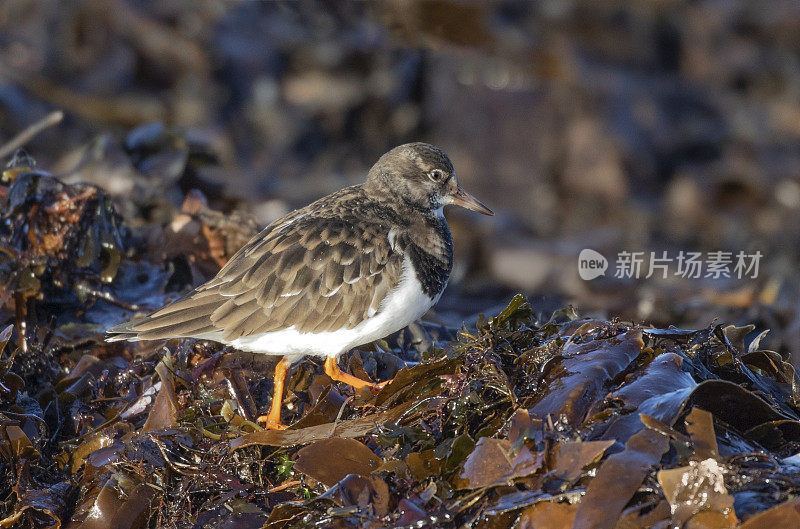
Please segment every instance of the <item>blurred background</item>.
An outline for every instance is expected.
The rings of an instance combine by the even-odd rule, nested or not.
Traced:
[[[0,5],[0,145],[57,108],[66,118],[25,145],[40,167],[69,182],[93,182],[108,190],[129,225],[142,228],[174,222],[186,197],[260,226],[327,193],[362,181],[370,165],[387,149],[407,141],[426,141],[442,147],[452,158],[461,184],[498,213],[493,219],[455,210],[448,212],[458,253],[454,277],[433,318],[453,325],[481,311],[491,313],[517,291],[525,292],[543,315],[572,303],[580,314],[697,328],[720,322],[757,325],[755,332],[771,329],[765,345],[800,359],[800,56],[800,5],[793,1],[589,1],[567,0],[472,2],[437,0],[366,2],[311,2],[87,0],[73,2],[4,0]],[[679,251],[762,253],[757,278],[683,278],[674,262],[667,277],[646,277],[647,258],[640,278],[614,278],[616,257],[622,251],[678,255]],[[609,258],[606,275],[587,282],[578,275],[578,254],[588,247]]]

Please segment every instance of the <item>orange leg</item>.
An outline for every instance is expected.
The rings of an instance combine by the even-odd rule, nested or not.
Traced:
[[[277,365],[275,369],[273,398],[268,415],[258,417],[257,422],[265,422],[265,429],[273,429],[282,430],[287,427],[281,423],[281,412],[284,383],[291,363],[284,357]]]
[[[341,371],[339,368],[335,358],[331,357],[327,357],[324,366],[325,374],[329,376],[332,380],[341,382],[359,389],[367,387],[371,389],[380,389],[385,386],[387,382],[377,383],[368,382]]]

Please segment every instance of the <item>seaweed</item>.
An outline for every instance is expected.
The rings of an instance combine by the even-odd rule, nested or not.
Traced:
[[[288,430],[263,430],[251,419],[268,408],[271,359],[240,353],[203,340],[105,344],[103,334],[108,325],[174,298],[193,276],[213,273],[246,237],[241,223],[225,222],[197,190],[175,207],[175,219],[157,228],[127,225],[102,188],[62,182],[19,152],[2,175],[0,350],[0,527],[225,527],[229,528],[392,527],[523,527],[638,528],[675,525],[716,528],[763,523],[793,524],[800,485],[800,414],[797,375],[785,356],[760,348],[762,334],[748,341],[752,328],[715,324],[699,330],[650,328],[640,324],[581,317],[571,306],[546,318],[536,313],[523,295],[514,296],[503,310],[460,329],[438,327],[435,334],[409,344],[404,333],[345,355],[343,362],[364,377],[392,379],[377,393],[333,385],[317,362],[309,358],[292,367],[287,385]],[[175,142],[173,135],[158,133],[152,143],[128,142],[131,157],[158,151],[158,141]],[[175,236],[190,224],[189,235],[170,247],[169,259],[153,241]]]

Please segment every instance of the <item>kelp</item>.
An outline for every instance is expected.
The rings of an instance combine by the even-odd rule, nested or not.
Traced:
[[[224,527],[228,528],[393,527],[526,527],[631,529],[674,526],[720,528],[794,524],[800,487],[800,415],[796,374],[785,356],[762,349],[751,328],[713,325],[703,329],[655,329],[625,322],[583,318],[571,307],[542,318],[520,294],[494,315],[460,330],[427,324],[413,328],[413,343],[405,332],[343,355],[342,364],[358,375],[392,380],[376,393],[332,384],[319,362],[309,358],[291,368],[285,397],[287,430],[263,431],[251,418],[268,410],[274,359],[234,352],[211,342],[187,339],[155,343],[105,344],[104,327],[176,297],[187,284],[220,266],[250,229],[224,222],[197,191],[188,194],[172,220],[155,229],[128,226],[99,187],[63,183],[19,154],[3,175],[0,198],[3,202],[0,358],[0,527]],[[169,130],[138,130],[125,147],[137,168],[178,158],[175,179],[188,169],[183,144]]]

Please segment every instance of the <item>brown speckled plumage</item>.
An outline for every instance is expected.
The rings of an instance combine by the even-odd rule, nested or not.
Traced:
[[[213,337],[225,342],[291,327],[301,332],[314,333],[352,328],[380,311],[382,302],[398,285],[408,256],[424,293],[434,301],[445,287],[452,267],[453,248],[449,229],[441,213],[442,205],[458,202],[451,198],[464,191],[457,187],[452,164],[442,150],[420,143],[400,146],[385,154],[372,168],[365,183],[347,188],[323,198],[272,223],[238,251],[215,277],[179,300],[146,317],[125,323],[109,330],[112,339],[160,339],[172,337]]]

